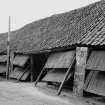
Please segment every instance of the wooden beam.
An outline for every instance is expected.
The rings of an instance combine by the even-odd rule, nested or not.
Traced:
[[[74,62],[75,58],[76,57],[74,57],[71,64],[70,65],[67,71],[61,84],[58,90],[57,96],[58,95],[62,92],[61,91],[63,86],[68,76],[70,74],[70,77],[71,77],[72,73],[71,74],[70,73],[71,67]]]
[[[17,79],[17,82],[19,82],[24,75],[28,70],[27,68],[27,70],[23,72],[23,74],[19,77],[21,78]]]
[[[30,79],[32,83],[33,81],[33,63],[34,65],[33,60],[33,55],[30,55],[30,63],[31,67],[30,71],[31,69],[30,74],[31,72]]]
[[[83,96],[83,89],[84,85],[85,73],[86,64],[87,56],[88,48],[86,47],[77,47],[76,50],[76,64],[74,78],[74,85],[73,90],[75,95],[78,96]]]
[[[45,68],[44,66],[40,73],[35,82],[35,86],[36,86],[40,78],[45,70]]]
[[[7,66],[6,79],[9,79],[9,74],[10,62],[10,34],[11,22],[11,17],[9,16],[8,31],[7,44]]]
[[[68,77],[68,75],[71,75],[69,77],[71,77],[73,73],[70,73],[70,69],[67,70],[69,71],[67,71],[63,80],[58,90],[57,96],[58,94],[59,96],[61,92],[64,84],[66,80]]]
[[[86,79],[84,86],[84,90],[86,90],[89,84],[89,83],[91,80],[94,74],[94,71],[90,71]]]
[[[14,52],[11,52],[11,56],[10,59],[11,57],[10,62],[10,72],[14,71],[13,70],[13,64],[14,56]]]

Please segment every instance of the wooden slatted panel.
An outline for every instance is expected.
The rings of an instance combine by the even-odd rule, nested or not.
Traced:
[[[30,71],[25,72],[24,75],[19,79],[23,80],[26,80],[28,77],[30,73]]]
[[[0,73],[6,73],[7,69],[7,67],[3,65],[0,65]]]
[[[84,90],[86,90],[90,81],[91,81],[92,76],[94,75],[94,71],[90,71],[85,81],[84,88]]]
[[[94,75],[92,76],[91,81],[90,81],[88,86],[86,90],[88,92],[94,93],[100,95],[105,96],[105,72],[98,71],[94,71]]]
[[[17,55],[14,59],[13,64],[19,66],[24,66],[27,61],[29,58],[29,56],[21,56]]]
[[[66,72],[66,70],[62,69],[64,70],[58,69],[55,70],[55,69],[52,70],[50,70],[43,79],[43,81],[57,82],[62,82],[63,79]]]
[[[67,51],[69,52],[64,52],[52,54],[50,55],[45,66],[45,68],[68,68],[70,64],[71,63],[73,58],[75,54],[75,51]]]
[[[7,55],[0,55],[0,63],[5,63],[7,60]]]
[[[15,70],[10,73],[10,78],[14,78],[19,80],[21,78],[21,80],[26,80],[29,74],[29,71],[27,71],[26,73],[24,73],[26,71],[26,69],[25,70],[17,67],[14,70]],[[21,77],[22,77],[22,78]]]
[[[75,51],[70,51],[72,52],[68,51],[70,52],[61,53],[57,53],[57,55],[55,54],[52,56],[51,54],[50,60],[48,59],[49,62],[46,63],[48,63],[47,67],[50,68],[54,68],[51,70],[49,70],[45,77],[42,79],[45,81],[58,82],[62,82],[62,81],[64,78],[66,71],[67,73],[67,69],[71,64],[71,67],[74,62],[72,62],[74,58],[75,60]],[[52,58],[53,57],[55,58]]]
[[[92,52],[87,63],[86,69],[95,70],[105,71],[105,51],[92,51]]]

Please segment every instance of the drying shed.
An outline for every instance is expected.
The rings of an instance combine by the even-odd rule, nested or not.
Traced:
[[[87,53],[89,47],[98,46],[104,46],[105,44],[105,10],[104,12],[105,6],[105,1],[103,0],[89,5],[85,7],[73,10],[65,13],[54,15],[50,17],[43,19],[37,21],[32,23],[25,26],[19,30],[18,30],[16,38],[12,42],[12,47],[10,48],[14,49],[15,47],[15,52],[19,53],[34,54],[38,55],[37,54],[42,51],[43,52],[47,50],[49,50],[53,51],[53,49],[57,49],[57,50],[61,51],[62,47],[64,49],[68,48],[70,50],[71,47],[75,47],[76,48],[76,62],[80,62],[81,63],[76,63],[76,69],[74,79],[74,86],[76,89],[77,90],[74,89],[75,93],[81,93],[83,87],[86,61]],[[87,47],[84,51],[81,47]],[[80,47],[80,49],[79,51],[77,50],[78,48],[76,47]],[[83,55],[84,53],[84,57]]]
[[[31,58],[35,58],[31,61],[34,61],[34,63],[32,62],[33,74],[35,74],[34,78],[36,78],[41,71],[42,73],[43,69],[42,68],[55,69],[57,66],[57,68],[66,66],[67,65],[63,64],[66,60],[58,65],[57,65],[52,62],[56,62],[51,58],[59,55],[54,55],[52,54],[45,65],[46,60],[49,54],[49,52],[53,52],[53,50],[58,50],[62,52],[62,49],[67,49],[70,51],[72,47],[75,47],[76,53],[76,68],[74,78],[74,88],[75,86],[74,92],[77,93],[82,93],[83,89],[84,77],[86,65],[88,48],[93,47],[104,47],[105,45],[105,1],[103,0],[89,5],[88,6],[77,9],[64,13],[58,14],[33,22],[12,33],[10,47],[13,52],[18,53],[26,54],[30,56],[31,54]],[[5,51],[6,45],[6,33],[4,36],[0,34],[0,39],[3,41],[0,41],[0,51]],[[41,68],[36,73],[36,68],[40,67],[41,64]],[[65,59],[67,58],[60,57],[59,61],[60,60]],[[49,71],[45,77],[49,75]],[[47,51],[48,51],[47,54],[43,54]],[[39,63],[35,63],[37,62],[37,59]],[[71,63],[67,60],[67,62]]]

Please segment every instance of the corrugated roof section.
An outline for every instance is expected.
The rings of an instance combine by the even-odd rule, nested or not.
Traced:
[[[94,70],[98,70],[105,71],[105,51],[92,51],[92,52],[88,60],[87,64],[86,69]]]

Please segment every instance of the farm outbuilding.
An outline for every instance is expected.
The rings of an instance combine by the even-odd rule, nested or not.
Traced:
[[[103,85],[101,88],[99,84],[97,88],[95,88],[98,82],[101,81],[104,86],[104,67],[105,35],[105,1],[103,0],[89,5],[85,7],[77,9],[64,13],[53,15],[44,19],[39,20],[29,24],[18,30],[12,33],[12,37],[10,45],[11,51],[22,56],[18,56],[19,59],[23,59],[16,65],[14,71],[9,75],[13,75],[10,77],[15,77],[19,79],[22,76],[19,76],[19,78],[14,74],[18,71],[24,73],[25,68],[23,71],[21,70],[25,67],[21,67],[22,61],[25,60],[21,57],[27,55],[30,63],[29,62],[30,67],[27,72],[35,82],[36,79],[36,84],[39,80],[46,81],[59,82],[61,83],[58,94],[60,92],[65,81],[69,78],[72,70],[74,77],[73,86],[73,90],[76,95],[83,95],[83,90],[97,94],[100,92],[99,96],[100,95],[104,95],[103,89],[104,87]],[[1,39],[5,41],[1,41],[0,47],[1,51],[6,51],[6,44],[3,42],[6,42],[6,34],[5,36],[1,35]],[[15,62],[16,63],[19,61],[14,59]],[[43,74],[44,70],[48,71]],[[94,85],[93,83],[94,80]]]

